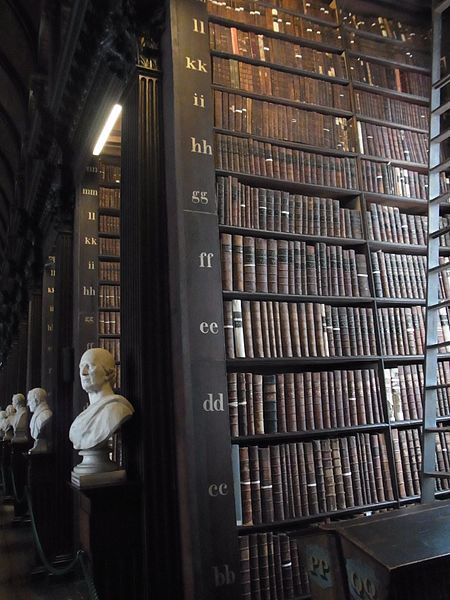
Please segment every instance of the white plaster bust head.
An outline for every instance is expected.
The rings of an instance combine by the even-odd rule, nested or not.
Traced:
[[[4,432],[5,432],[4,437],[5,440],[11,440],[13,436],[14,431],[13,430],[13,426],[16,410],[12,404],[7,406],[5,410],[6,414]]]
[[[82,388],[89,394],[89,406],[74,420],[70,429],[69,436],[75,449],[85,450],[95,448],[104,442],[128,420],[134,412],[132,405],[122,396],[114,393],[112,387],[115,375],[115,363],[114,358],[110,352],[101,348],[94,348],[86,351],[81,358],[79,368]]]
[[[28,433],[28,411],[27,411],[25,398],[23,394],[19,393],[12,396],[12,405],[15,409],[15,413],[13,417],[11,417],[11,422],[14,432],[14,436],[12,440],[15,443],[25,443],[29,440]]]
[[[0,411],[0,434],[2,438],[6,428],[8,426],[7,417],[8,416],[6,411],[4,410],[2,411]]]
[[[18,393],[12,396],[12,405],[15,409],[17,411],[20,409],[24,409],[26,408],[26,404],[24,395],[20,393]]]
[[[28,452],[33,453],[46,452],[48,448],[46,436],[50,420],[53,414],[47,402],[47,393],[45,389],[41,388],[34,388],[27,393],[27,404],[30,410],[33,414],[30,423],[30,430],[31,436],[35,441],[33,448]]]

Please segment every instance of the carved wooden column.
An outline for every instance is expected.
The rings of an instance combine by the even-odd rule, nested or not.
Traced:
[[[33,289],[30,294],[28,313],[28,333],[27,356],[27,365],[26,392],[35,387],[41,387],[41,362],[42,326],[42,293],[40,289]]]
[[[72,497],[67,483],[70,479],[72,464],[72,447],[68,437],[69,428],[73,418],[72,395],[73,368],[72,345],[72,327],[73,315],[72,310],[73,288],[73,234],[72,227],[68,224],[64,224],[57,233],[55,248],[56,264],[53,342],[54,340],[54,358],[53,375],[51,379],[52,389],[52,405],[54,410],[53,423],[53,431],[55,462],[55,517],[53,525],[55,538],[54,545],[57,550],[57,556],[62,559],[72,552]]]
[[[136,413],[123,432],[123,443],[126,465],[130,479],[139,479],[142,483],[141,508],[143,555],[143,584],[145,588],[139,598],[152,597],[157,589],[164,589],[166,597],[181,597],[179,565],[180,565],[176,496],[173,482],[175,467],[174,449],[175,445],[172,378],[170,368],[170,321],[168,291],[167,232],[162,165],[160,118],[161,108],[160,89],[161,83],[157,57],[150,51],[141,56],[141,63],[134,76],[124,106],[122,126],[122,183],[121,242],[122,321],[121,348],[122,387],[124,395],[133,403]]]

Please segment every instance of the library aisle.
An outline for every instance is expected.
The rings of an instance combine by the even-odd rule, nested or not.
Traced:
[[[83,589],[85,584],[75,581],[69,581],[65,579],[56,579],[45,576],[27,577],[34,565],[34,549],[31,530],[29,524],[21,524],[17,525],[13,523],[14,509],[12,505],[0,503],[0,600],[87,600],[88,596]]]

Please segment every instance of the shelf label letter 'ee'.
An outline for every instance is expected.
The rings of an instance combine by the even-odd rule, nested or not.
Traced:
[[[218,332],[219,328],[217,323],[213,322],[209,324],[203,321],[200,325],[200,331],[204,334],[212,333],[212,334],[216,335]]]

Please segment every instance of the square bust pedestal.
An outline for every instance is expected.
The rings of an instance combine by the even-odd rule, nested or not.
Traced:
[[[83,488],[89,488],[114,484],[126,481],[126,471],[122,469],[104,473],[82,474],[78,474],[72,471],[71,478],[71,482],[74,487]]]
[[[142,573],[141,563],[140,508],[140,492],[138,484],[132,482],[125,481],[102,486],[97,485],[90,487],[85,484],[81,487],[70,484],[78,507],[79,521],[79,536],[81,548],[87,552],[91,561],[94,580],[99,597],[111,600],[141,600],[142,596],[140,589]]]
[[[49,453],[27,454],[26,458],[28,465],[28,483],[36,526],[45,555],[58,563],[63,558],[57,557],[57,547],[55,539],[56,490],[55,485],[55,455],[50,451]],[[41,565],[39,558],[36,553],[36,565]],[[40,568],[36,567],[35,572],[41,572]]]

